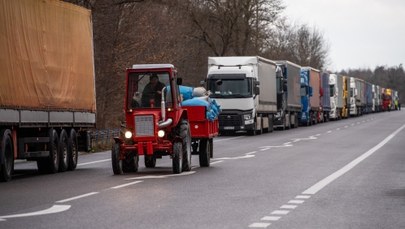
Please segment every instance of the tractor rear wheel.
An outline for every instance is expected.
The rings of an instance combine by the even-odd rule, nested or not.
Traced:
[[[210,151],[211,148],[209,139],[202,139],[200,140],[199,157],[199,161],[200,167],[209,167],[210,165],[211,152]]]
[[[191,135],[190,131],[189,124],[188,122],[183,120],[180,126],[180,136],[182,140],[182,154],[183,152],[182,159],[182,171],[190,171],[191,169]]]

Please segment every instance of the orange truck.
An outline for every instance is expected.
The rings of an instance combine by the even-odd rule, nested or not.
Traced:
[[[0,83],[0,181],[7,181],[11,179],[16,159],[22,159],[36,161],[40,172],[51,173],[61,172],[75,169],[77,164],[79,144],[87,137],[87,129],[95,127],[96,117],[96,105],[91,12],[84,8],[57,0],[40,1],[36,0],[0,0],[0,7],[0,70],[1,74]]]

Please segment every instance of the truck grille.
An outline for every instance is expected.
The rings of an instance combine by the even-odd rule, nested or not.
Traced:
[[[137,115],[139,116],[135,116],[135,136],[139,137],[140,136],[154,136],[154,124],[153,115]]]
[[[224,115],[219,115],[219,120],[220,126],[240,126],[242,123],[240,117],[242,116],[236,115],[232,115],[222,114]]]

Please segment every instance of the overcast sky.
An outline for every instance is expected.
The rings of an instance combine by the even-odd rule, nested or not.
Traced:
[[[292,22],[300,24],[304,23],[316,28],[323,33],[325,39],[329,45],[329,69],[335,71],[351,68],[369,68],[374,69],[377,65],[396,66],[400,64],[405,64],[405,0],[283,0],[286,7],[285,14]]]

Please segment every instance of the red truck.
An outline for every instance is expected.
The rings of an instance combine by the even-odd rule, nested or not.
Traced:
[[[190,106],[186,107],[181,105],[182,97],[179,89],[182,79],[177,77],[177,72],[174,66],[170,64],[146,64],[144,65],[135,65],[126,71],[126,94],[124,102],[124,107],[126,122],[120,137],[113,138],[115,142],[112,147],[112,166],[114,174],[118,175],[124,172],[137,172],[139,165],[139,156],[144,155],[145,167],[152,168],[156,166],[156,159],[165,156],[170,156],[172,160],[173,174],[191,170],[191,159],[192,149],[199,154],[200,166],[208,167],[213,156],[213,138],[218,135],[218,119],[210,120],[206,118],[206,106]]]

